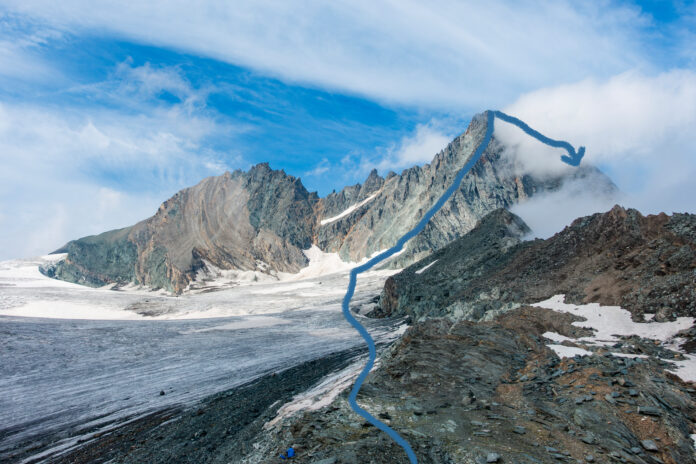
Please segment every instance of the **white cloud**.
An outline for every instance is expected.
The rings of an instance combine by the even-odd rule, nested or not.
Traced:
[[[76,109],[70,109],[8,103],[0,103],[0,148],[6,169],[48,170],[55,175],[65,174],[76,168],[104,171],[109,171],[113,174],[128,172],[132,174],[160,171],[160,175],[169,175],[176,182],[179,168],[191,169],[200,165],[206,156],[203,140],[223,130],[214,120],[201,116],[190,117],[180,114],[175,108],[152,109],[150,114],[125,114],[116,110],[92,109],[85,113]],[[220,155],[210,152],[210,156]]]
[[[696,124],[696,73],[689,71],[672,71],[654,76],[648,76],[635,72],[621,74],[606,80],[585,80],[575,84],[543,89],[524,95],[504,111],[520,118],[547,136],[567,141],[576,147],[584,144],[587,150],[583,162],[599,165],[612,179],[623,193],[615,200],[626,207],[634,207],[645,213],[696,212]],[[514,149],[527,169],[535,173],[553,171],[563,164],[558,162],[559,150],[551,149],[528,137],[515,127],[496,121],[496,137]],[[592,200],[583,197],[576,186],[553,197],[541,198],[519,207],[522,214],[548,216],[549,228],[559,230],[564,223],[553,224],[553,218],[569,210],[578,215],[607,210],[608,201],[599,201],[593,206]],[[594,193],[591,185],[581,189],[586,196]]]
[[[604,186],[596,183],[596,179],[580,181],[567,181],[560,190],[534,196],[525,202],[514,204],[509,210],[522,218],[530,228],[532,237],[541,238],[547,238],[558,232],[577,218],[609,210],[618,201],[618,197],[606,193],[601,190]]]
[[[54,83],[63,80],[62,73],[48,62],[41,56],[40,49],[50,41],[56,41],[61,39],[61,33],[55,29],[45,25],[38,28],[30,21],[23,21],[14,15],[4,14],[0,9],[0,78],[6,86],[10,82],[14,85],[39,82],[51,79]]]
[[[0,73],[4,78],[35,79],[40,76],[43,78],[47,78],[52,70],[42,59],[32,56],[16,44],[8,40],[0,40]]]
[[[187,111],[191,112],[205,107],[206,99],[212,88],[194,88],[177,67],[167,66],[153,66],[148,62],[141,66],[132,67],[132,59],[118,65],[112,79],[106,83],[102,84],[102,90],[107,93],[113,98],[119,99],[121,103],[148,101],[159,97],[162,93],[169,93],[181,101],[179,107]],[[115,88],[109,88],[109,82],[113,86],[115,82]]]
[[[371,164],[367,170],[376,167],[379,171],[398,170],[416,165],[430,162],[439,151],[446,147],[448,143],[452,140],[453,136],[444,132],[436,123],[432,122],[428,124],[418,124],[414,133],[403,138],[398,144],[390,149],[386,155],[377,165]]]
[[[51,252],[72,239],[130,225],[154,214],[162,199],[144,192],[134,195],[86,183],[78,184],[61,179],[45,180],[38,185],[28,185],[17,192],[17,197],[5,197],[3,206],[8,214],[0,218],[0,226],[3,230],[3,235],[0,241],[0,259],[37,256]]]
[[[614,161],[631,161],[647,159],[662,155],[660,151],[685,149],[696,136],[694,129],[696,125],[696,72],[677,70],[653,76],[632,72],[624,73],[605,80],[588,79],[577,83],[538,90],[521,96],[516,102],[506,108],[507,112],[521,118],[537,129],[555,138],[565,139],[575,145],[585,145],[587,149],[586,158],[595,163]]]
[[[359,182],[363,182],[373,169],[377,169],[381,175],[385,175],[390,171],[400,172],[404,169],[431,162],[435,156],[451,142],[455,134],[462,130],[460,121],[434,119],[427,123],[416,125],[412,132],[405,135],[399,140],[391,144],[375,147],[374,151],[367,152],[361,151],[353,151],[348,153],[335,163],[324,158],[313,169],[305,173],[305,176],[320,176],[331,170],[331,176],[339,191],[343,186]]]
[[[184,99],[189,98],[194,92],[192,86],[181,74],[177,68],[169,67],[153,67],[150,63],[146,63],[142,66],[132,67],[132,60],[128,59],[125,63],[120,63],[117,67],[116,74],[123,78],[120,81],[124,87],[130,88],[134,91],[152,96],[157,94],[164,90],[171,92],[171,93]]]
[[[310,0],[298,4],[284,1],[188,2],[177,0],[101,2],[98,7],[88,0],[6,0],[3,5],[7,10],[76,34],[110,34],[138,42],[174,48],[253,68],[284,79],[361,94],[381,101],[411,103],[427,106],[483,108],[509,101],[523,91],[593,75],[606,76],[631,68],[647,66],[653,60],[639,31],[649,21],[637,9],[606,1],[580,4],[568,1],[544,2],[519,2],[496,0],[472,4],[446,0],[425,3],[416,1],[360,0],[325,2]]]
[[[327,172],[331,169],[331,165],[328,159],[324,157],[314,168],[306,172],[304,176],[312,177],[316,177],[321,176]]]
[[[675,26],[673,49],[656,51],[650,34],[642,34],[651,21],[636,8],[613,2],[518,2],[494,0],[474,5],[445,0],[431,2],[372,0],[291,3],[278,1],[221,3],[174,0],[103,2],[97,7],[85,0],[5,0],[0,8],[0,78],[17,86],[30,79],[64,79],[40,53],[43,44],[66,37],[105,36],[189,52],[252,68],[286,80],[354,93],[384,102],[459,111],[498,107],[528,90],[544,88],[522,96],[505,110],[550,136],[588,147],[586,160],[601,164],[628,196],[626,202],[647,211],[694,209],[694,134],[688,130],[695,126],[694,73],[680,70],[653,77],[637,72],[617,74],[633,68],[645,73],[676,56],[693,64],[693,30]],[[24,252],[21,231],[37,228],[49,217],[54,231],[78,227],[86,233],[99,232],[84,215],[73,215],[74,207],[96,210],[108,200],[143,217],[133,196],[100,191],[105,177],[114,176],[131,187],[142,183],[142,195],[189,184],[225,166],[228,159],[206,145],[209,138],[243,129],[222,124],[205,106],[208,89],[194,88],[177,69],[147,65],[136,67],[127,61],[118,67],[109,81],[71,89],[74,93],[92,92],[108,109],[63,108],[0,102],[0,198],[3,224],[27,226],[0,242],[0,257]],[[354,163],[348,154],[340,166],[350,167],[352,176],[362,168],[398,169],[429,161],[454,135],[436,124],[422,125],[397,145]],[[551,153],[498,122],[498,136],[517,146],[527,170],[540,172],[561,165],[558,151]],[[83,233],[37,237],[32,249],[50,248]],[[106,228],[134,222],[128,211],[120,210]],[[181,100],[174,105],[156,100],[164,92]],[[324,174],[328,165],[322,161],[311,174]]]

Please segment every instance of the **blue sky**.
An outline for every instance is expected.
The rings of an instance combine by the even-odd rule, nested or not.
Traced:
[[[603,1],[581,6],[571,2],[518,2],[499,0],[464,6],[461,2],[389,2],[356,0],[348,2],[198,2],[194,8],[179,0],[146,2],[0,0],[0,225],[6,232],[0,240],[0,259],[44,253],[72,238],[130,224],[150,216],[169,195],[208,176],[262,162],[302,178],[306,187],[323,194],[364,179],[374,166],[383,174],[426,162],[453,137],[464,130],[473,114],[492,107],[512,112],[548,135],[588,146],[587,159],[603,167],[643,210],[694,210],[682,193],[696,163],[693,147],[696,118],[696,8],[693,2],[655,2]],[[659,192],[644,187],[659,183]]]

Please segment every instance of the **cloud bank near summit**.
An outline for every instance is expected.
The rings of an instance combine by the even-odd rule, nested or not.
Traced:
[[[536,224],[544,223],[540,236],[547,236],[568,224],[566,219],[607,209],[612,201],[638,209],[645,214],[663,212],[694,212],[696,207],[693,200],[696,196],[696,124],[696,72],[677,70],[650,76],[634,72],[623,73],[606,80],[589,79],[573,84],[538,90],[524,95],[504,110],[518,116],[543,133],[587,147],[584,162],[595,164],[609,175],[622,192],[613,199],[598,197],[596,204],[576,200],[578,189],[592,192],[592,186],[573,185],[549,198],[538,198],[526,205],[518,205],[514,210]],[[527,171],[541,173],[565,169],[561,163],[548,162],[557,158],[552,150],[537,143],[509,124],[496,124],[496,135],[515,152]]]

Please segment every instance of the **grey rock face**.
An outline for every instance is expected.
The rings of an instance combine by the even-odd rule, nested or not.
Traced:
[[[314,222],[314,208],[318,200],[316,193],[309,193],[302,184],[300,179],[287,175],[282,171],[271,170],[268,163],[256,165],[248,174],[236,170],[233,176],[243,181],[245,190],[249,195],[246,205],[249,212],[249,222],[255,230],[264,230],[284,239],[291,245],[300,249],[306,249],[311,247]],[[211,199],[211,203],[215,203],[216,199]],[[305,262],[301,259],[298,263]]]
[[[385,181],[378,173],[376,169],[373,169],[364,183],[346,187],[338,193],[333,192],[321,200],[321,207],[320,216],[329,218],[339,214],[351,206],[364,200],[375,192],[381,189]]]
[[[56,251],[68,253],[68,258],[54,267],[42,270],[47,275],[69,281],[92,286],[100,286],[112,281],[132,282],[136,280],[135,268],[134,264],[137,260],[138,254],[137,246],[127,238],[134,227],[129,227],[122,229],[116,230],[70,242],[66,246]]]

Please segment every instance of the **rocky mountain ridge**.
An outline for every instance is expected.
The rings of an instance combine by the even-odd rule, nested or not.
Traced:
[[[456,138],[428,164],[407,169],[400,174],[391,173],[384,179],[373,170],[364,183],[350,186],[321,198],[314,192],[308,192],[299,179],[260,163],[247,172],[239,171],[205,179],[196,186],[182,190],[164,203],[154,216],[131,227],[72,241],[58,251],[68,253],[67,259],[44,272],[56,278],[93,286],[134,283],[179,293],[187,289],[199,271],[210,265],[220,269],[254,270],[264,272],[296,272],[308,263],[303,251],[314,245],[326,252],[336,252],[344,261],[356,261],[392,246],[398,238],[413,227],[449,186],[481,141],[486,130],[486,116],[482,114],[474,117],[466,132]],[[405,252],[390,262],[392,266],[403,267],[441,247],[472,229],[478,220],[494,209],[505,208],[539,193],[558,189],[566,180],[593,179],[601,193],[611,194],[616,188],[600,171],[590,166],[568,169],[560,175],[538,176],[521,173],[513,157],[507,155],[503,146],[493,137],[481,158],[463,180],[458,190],[421,233],[409,243]]]
[[[543,300],[557,294],[565,294],[567,301],[580,304],[592,302],[629,308],[640,321],[643,313],[656,313],[659,321],[681,316],[696,317],[696,215],[684,214],[643,216],[636,210],[616,206],[610,211],[576,219],[573,223],[549,239],[526,241],[521,239],[529,230],[520,218],[505,210],[498,210],[483,218],[474,230],[388,279],[380,299],[381,315],[408,315],[416,319],[431,316],[441,316],[478,320],[491,310],[500,311]],[[427,270],[418,272],[429,264]]]

